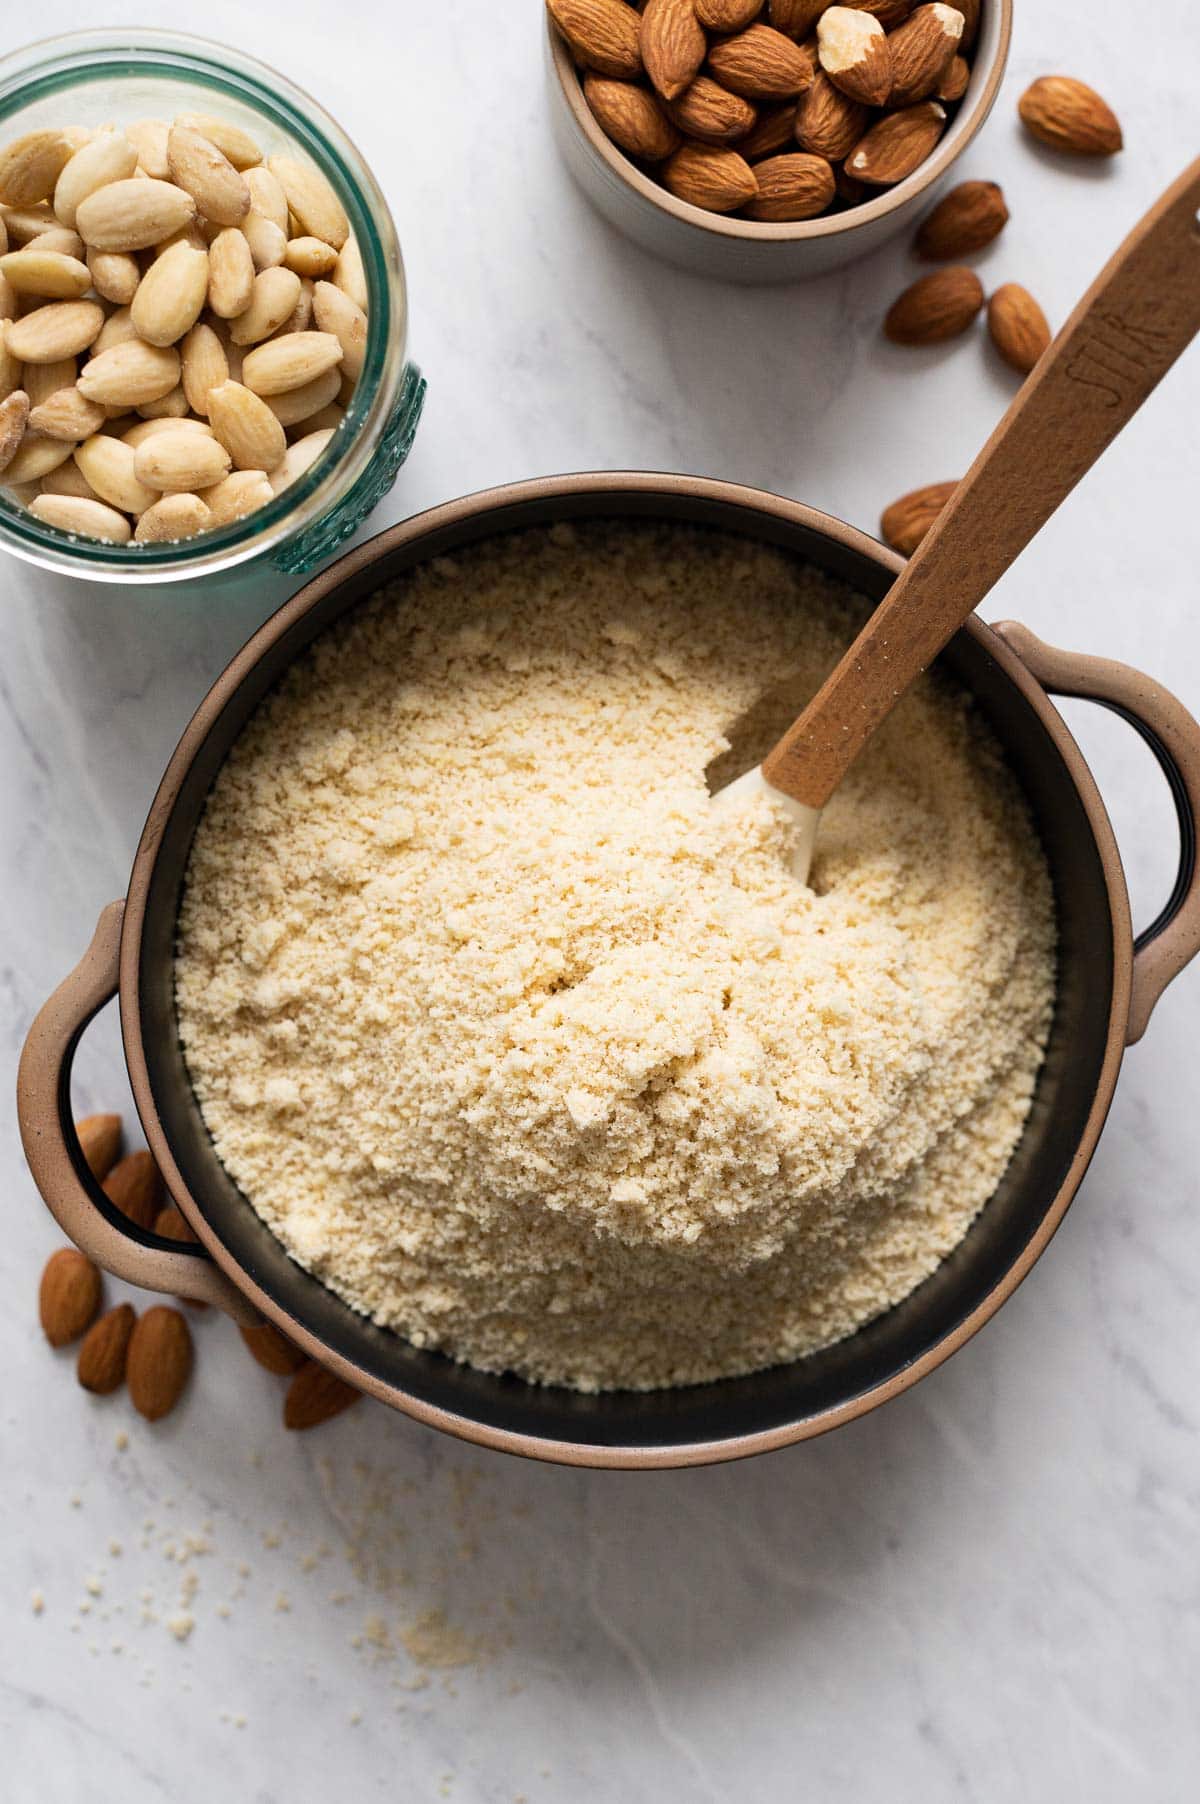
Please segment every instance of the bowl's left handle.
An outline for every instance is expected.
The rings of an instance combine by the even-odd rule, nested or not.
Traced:
[[[212,1262],[200,1245],[176,1242],[141,1229],[112,1205],[87,1167],[75,1133],[70,1101],[70,1078],[76,1047],[87,1024],[117,994],[123,902],[114,902],[102,912],[92,942],[80,962],[44,1005],[29,1030],[20,1059],[17,1094],[20,1129],[27,1162],[42,1198],[70,1240],[104,1270],[139,1287],[216,1305],[240,1322],[251,1324],[260,1319],[250,1303]]]
[[[1200,725],[1171,693],[1153,679],[1119,662],[1051,647],[1022,625],[1002,621],[995,628],[1048,693],[1094,701],[1119,715],[1138,732],[1153,753],[1169,785],[1175,805],[1180,839],[1179,866],[1172,891],[1158,917],[1135,939],[1131,999],[1126,1041],[1130,1046],[1142,1038],[1154,1008],[1167,986],[1200,951]]]

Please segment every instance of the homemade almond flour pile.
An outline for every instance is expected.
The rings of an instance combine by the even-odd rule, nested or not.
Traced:
[[[824,813],[810,889],[789,876],[789,827],[767,801],[741,814],[710,807],[705,768],[756,763],[851,638],[865,605],[834,581],[771,550],[722,534],[621,523],[516,534],[410,572],[316,644],[252,718],[217,779],[192,851],[179,925],[176,1004],[188,1066],[220,1159],[293,1256],[365,1315],[460,1361],[583,1389],[662,1387],[715,1379],[792,1359],[841,1338],[909,1293],[959,1241],[996,1186],[1023,1129],[1048,1030],[1055,983],[1051,886],[1029,816],[990,736],[961,693],[928,679],[902,703]]]

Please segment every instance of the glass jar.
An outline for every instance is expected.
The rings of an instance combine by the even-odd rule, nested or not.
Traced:
[[[0,487],[0,544],[33,564],[95,581],[162,582],[211,575],[260,556],[288,574],[303,574],[332,553],[389,490],[412,444],[424,401],[425,379],[406,357],[407,306],[404,270],[392,217],[375,179],[350,140],[317,103],[282,76],[233,49],[174,32],[131,28],[83,32],[37,43],[0,58],[0,144],[37,127],[95,126],[194,112],[217,114],[253,134],[266,155],[294,152],[316,164],[336,189],[360,249],[368,294],[368,336],[362,373],[338,429],[317,462],[269,504],[240,520],[181,542],[116,545],[78,537],[41,523]]]

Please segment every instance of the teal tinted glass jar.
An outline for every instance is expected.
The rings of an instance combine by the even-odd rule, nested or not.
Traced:
[[[71,535],[41,522],[0,486],[0,544],[25,559],[60,573],[113,582],[163,582],[212,575],[258,557],[290,575],[307,573],[345,540],[391,487],[413,441],[424,398],[425,380],[407,357],[408,312],[404,268],[392,216],[372,174],[349,138],[316,102],[276,72],[232,49],[174,32],[129,28],[79,33],[31,45],[0,59],[0,144],[38,127],[98,126],[195,112],[219,116],[251,133],[267,156],[291,153],[317,164],[336,190],[360,249],[368,298],[368,335],[363,368],[342,422],[316,462],[270,503],[245,518],[181,542],[115,545]]]

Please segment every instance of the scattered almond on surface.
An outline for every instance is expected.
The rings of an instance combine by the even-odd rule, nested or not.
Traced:
[[[117,1390],[124,1381],[128,1348],[136,1320],[135,1311],[129,1303],[123,1303],[108,1311],[92,1324],[81,1343],[77,1363],[77,1378],[82,1388],[97,1395],[107,1395]]]
[[[983,286],[972,270],[960,265],[933,272],[917,280],[899,296],[888,311],[884,323],[884,335],[894,343],[907,346],[924,346],[945,341],[966,331],[984,306]]]
[[[161,1176],[151,1154],[144,1149],[125,1156],[114,1165],[103,1182],[104,1193],[119,1211],[143,1229],[151,1229],[162,1205],[163,1187]]]
[[[1022,96],[1018,104],[1019,117],[1032,135],[1046,146],[1072,155],[1098,157],[1116,155],[1123,147],[1123,135],[1117,116],[1096,91],[1075,78],[1055,75],[1036,79]]]
[[[974,180],[961,183],[949,191],[922,223],[917,233],[914,248],[919,256],[930,261],[958,259],[982,250],[997,237],[1008,221],[1009,214],[1001,188],[993,181]]]
[[[168,1415],[178,1402],[189,1377],[193,1359],[191,1334],[185,1319],[177,1309],[163,1305],[154,1305],[137,1320],[128,1343],[125,1374],[131,1400],[140,1414],[148,1421],[157,1421]]]
[[[296,1372],[289,1386],[284,1407],[284,1426],[290,1430],[305,1431],[324,1423],[361,1400],[362,1394],[315,1360],[306,1359]]]
[[[306,1355],[272,1323],[263,1320],[251,1327],[240,1326],[239,1332],[252,1357],[266,1370],[278,1376],[290,1376],[307,1363]]]
[[[945,481],[924,486],[901,497],[884,510],[881,520],[881,532],[886,543],[905,556],[911,556],[939,515],[958,485],[956,481]]]
[[[70,1247],[60,1249],[50,1256],[44,1269],[39,1290],[39,1316],[44,1333],[52,1347],[61,1348],[79,1338],[90,1326],[99,1311],[102,1293],[102,1282],[99,1270],[82,1252]]]
[[[81,1118],[75,1125],[80,1149],[91,1173],[98,1182],[102,1182],[120,1156],[123,1134],[121,1118],[118,1114],[104,1113]]]
[[[997,289],[988,302],[987,323],[990,336],[996,349],[1005,362],[1022,375],[1029,374],[1051,342],[1051,331],[1043,310],[1027,289],[1017,283],[1007,283]]]

